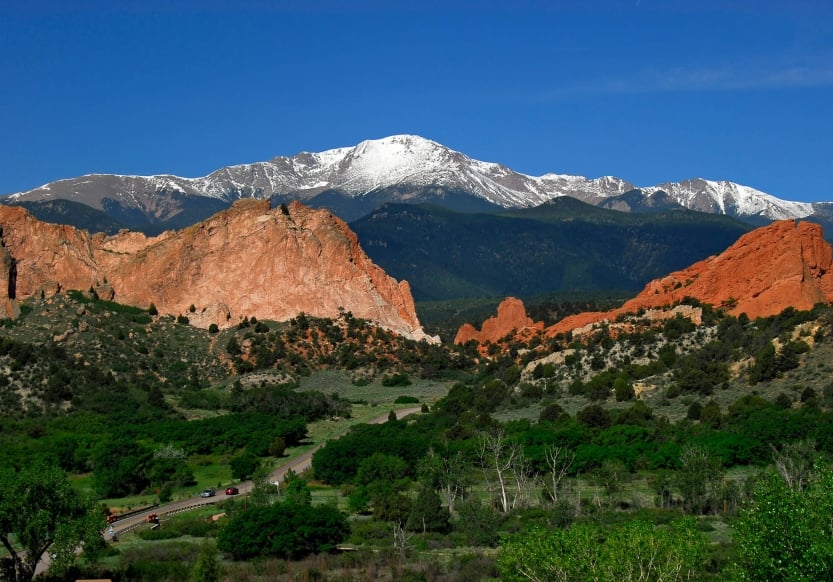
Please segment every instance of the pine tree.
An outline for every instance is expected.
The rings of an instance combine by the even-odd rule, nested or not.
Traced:
[[[439,496],[435,490],[424,486],[420,491],[412,506],[406,525],[406,529],[413,531],[420,531],[424,532],[428,531],[444,533],[448,531],[449,527],[450,514],[448,510],[442,507],[441,501]]]

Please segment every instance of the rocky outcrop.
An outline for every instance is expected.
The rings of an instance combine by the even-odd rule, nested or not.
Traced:
[[[611,333],[633,331],[633,324],[627,321],[617,322],[625,315],[639,314],[639,319],[656,323],[679,315],[700,324],[702,314],[700,308],[679,304],[689,297],[723,309],[734,315],[745,313],[751,318],[775,315],[789,307],[801,310],[811,309],[815,304],[833,302],[833,249],[824,239],[821,227],[815,223],[788,220],[776,222],[743,235],[724,252],[699,262],[687,268],[651,282],[635,297],[614,310],[603,312],[585,312],[567,317],[544,330],[544,335],[550,337],[569,332],[577,339],[592,333],[603,323]],[[513,331],[543,329],[543,323],[532,323],[519,300],[510,298],[501,303],[497,316],[485,321],[480,332],[470,324],[463,324],[454,342],[460,345],[474,339],[480,343],[494,342]]]
[[[337,317],[342,309],[406,337],[435,340],[424,333],[417,318],[408,283],[395,281],[363,253],[356,236],[345,223],[325,210],[313,210],[297,203],[272,210],[268,202],[246,199],[204,221],[180,231],[169,231],[155,237],[125,231],[114,236],[92,235],[72,227],[39,222],[20,207],[0,206],[1,241],[8,258],[0,257],[0,284],[14,273],[14,283],[0,289],[0,301],[26,298],[42,290],[48,281],[63,289],[100,290],[117,302],[148,308],[152,302],[161,314],[186,315],[195,325],[232,325],[245,316],[268,320],[286,320],[302,312],[319,317]]]
[[[494,343],[510,334],[523,336],[539,333],[543,330],[543,322],[534,323],[527,315],[523,303],[520,299],[509,297],[502,301],[498,307],[497,315],[486,320],[479,331],[469,323],[462,325],[455,337],[454,343],[461,345],[473,340],[481,344],[489,342]]]
[[[776,222],[743,235],[730,247],[722,253],[699,262],[687,268],[651,282],[634,298],[626,302],[621,308],[608,312],[584,313],[568,317],[546,329],[546,335],[551,336],[584,327],[604,320],[613,321],[620,315],[674,304],[692,296],[704,303],[722,307],[735,316],[745,312],[750,318],[776,315],[789,306],[803,311],[812,308],[817,302],[828,303],[833,301],[833,249],[824,239],[821,227],[815,223],[787,220]]]

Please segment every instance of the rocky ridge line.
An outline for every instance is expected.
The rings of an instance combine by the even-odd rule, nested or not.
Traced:
[[[154,238],[126,230],[114,236],[93,235],[73,227],[40,222],[20,207],[0,206],[0,299],[10,317],[17,300],[62,290],[97,290],[102,298],[145,308],[153,303],[161,314],[186,315],[195,326],[206,327],[213,323],[226,328],[244,317],[281,321],[294,317],[301,312],[318,317],[337,317],[341,309],[411,339],[438,341],[424,333],[416,314],[408,282],[394,280],[366,256],[355,235],[343,221],[324,210],[313,210],[299,203],[272,209],[268,201],[245,200],[195,225],[179,231],[168,231]]]

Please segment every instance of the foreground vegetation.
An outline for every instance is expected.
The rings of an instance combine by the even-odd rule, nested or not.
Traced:
[[[833,578],[830,514],[833,509],[833,383],[828,379],[833,313],[827,306],[753,321],[704,306],[702,327],[678,317],[656,326],[633,318],[627,333],[604,329],[584,338],[560,337],[518,345],[509,339],[484,348],[437,346],[405,341],[344,313],[334,321],[301,316],[282,324],[245,319],[233,329],[201,331],[186,325],[187,315],[167,319],[77,293],[28,304],[20,320],[6,322],[0,337],[2,428],[0,435],[0,536],[8,558],[16,548],[41,556],[44,543],[24,528],[55,513],[68,521],[55,521],[53,575],[138,580],[410,579],[417,580],[529,579],[546,580],[800,580]],[[143,527],[104,545],[91,542],[90,531],[102,531],[107,512],[193,495],[199,488],[221,486],[253,477],[254,491],[244,499],[230,499],[207,511],[163,517],[158,528]],[[287,457],[352,425],[348,433],[314,453],[311,470],[273,485],[267,474]],[[22,492],[28,482],[65,491],[65,506],[46,507]],[[353,416],[378,416],[394,406],[421,406],[423,413],[377,425],[358,424]],[[5,577],[29,580],[32,571],[5,560]],[[75,564],[66,550],[84,540],[85,552]],[[69,474],[76,489],[64,488]]]

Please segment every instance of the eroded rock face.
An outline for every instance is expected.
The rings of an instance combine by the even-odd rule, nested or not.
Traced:
[[[458,330],[453,343],[462,345],[474,339],[481,344],[489,342],[494,343],[510,334],[521,335],[532,332],[537,333],[543,330],[543,322],[534,322],[527,315],[522,300],[512,297],[508,297],[502,301],[498,307],[497,316],[491,317],[484,322],[480,331],[470,324],[465,324]]]
[[[803,311],[811,308],[817,303],[833,302],[833,249],[824,239],[821,227],[815,223],[787,220],[775,222],[746,234],[724,252],[647,284],[643,291],[617,309],[605,312],[587,312],[569,316],[544,330],[547,337],[569,332],[579,338],[594,331],[597,324],[606,323],[611,331],[629,331],[629,323],[615,324],[620,315],[642,313],[641,319],[661,321],[679,314],[699,324],[702,310],[686,305],[678,305],[671,310],[666,307],[679,303],[687,297],[694,297],[704,303],[723,308],[733,315],[745,313],[751,318],[776,315],[789,306]],[[486,321],[480,331],[470,324],[464,324],[458,332],[454,343],[463,344],[470,340],[495,342],[514,330],[544,328],[542,323],[532,323],[519,300],[510,298],[501,303],[497,316]]]
[[[833,301],[833,249],[824,239],[821,227],[815,223],[788,220],[776,222],[743,235],[738,241],[722,253],[699,262],[687,268],[651,282],[635,297],[618,309],[609,312],[583,313],[566,318],[545,330],[548,336],[573,330],[605,319],[612,321],[619,315],[676,303],[687,297],[694,297],[705,303],[724,308],[734,316],[744,312],[751,318],[776,315],[789,306],[803,311],[820,302],[827,303]]]
[[[435,340],[424,333],[417,318],[409,286],[390,277],[364,254],[355,235],[344,222],[323,210],[313,210],[295,202],[286,208],[272,209],[267,201],[244,200],[192,227],[149,238],[135,232],[123,232],[114,236],[92,235],[72,227],[40,222],[19,207],[0,206],[0,224],[3,244],[17,271],[13,292],[20,299],[31,296],[48,281],[57,282],[61,289],[107,289],[115,301],[147,308],[152,302],[161,314],[186,315],[196,325],[230,326],[245,316],[268,320],[287,320],[302,312],[319,317],[337,317],[340,308],[409,338]],[[5,288],[0,288],[0,300],[8,299]]]

